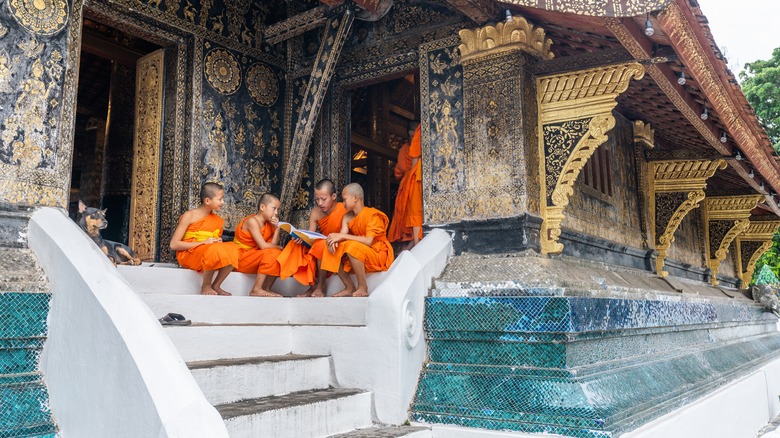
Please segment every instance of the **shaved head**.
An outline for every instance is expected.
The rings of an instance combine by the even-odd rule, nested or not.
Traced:
[[[200,199],[202,203],[206,199],[212,199],[221,191],[223,191],[223,187],[219,184],[214,182],[206,182],[201,186],[200,193]]]
[[[336,189],[335,184],[329,179],[326,178],[319,181],[315,184],[315,190],[320,190],[318,191],[326,190],[328,194],[336,194]]]
[[[354,196],[361,199],[364,199],[364,192],[362,187],[357,183],[351,183],[344,187],[343,192],[344,193]]]
[[[258,209],[259,209],[261,205],[267,205],[273,201],[280,202],[278,197],[270,193],[264,193],[260,198],[258,202]]]

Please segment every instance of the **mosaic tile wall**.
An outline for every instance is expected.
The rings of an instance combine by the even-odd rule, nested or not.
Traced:
[[[776,319],[768,316],[760,307],[742,303],[714,303],[555,296],[520,296],[516,289],[500,297],[433,297],[427,299],[425,327],[429,348],[429,361],[423,370],[411,414],[413,421],[455,424],[472,427],[540,433],[553,433],[576,437],[615,437],[674,409],[685,401],[691,401],[749,371],[758,364],[775,357],[780,346],[780,336],[775,329]],[[467,296],[468,285],[462,285]]]
[[[48,405],[48,393],[41,374],[38,370],[38,361],[48,328],[46,321],[49,308],[50,294],[42,293],[22,293],[6,292],[0,294],[0,436],[5,437],[39,436],[53,437],[56,430]]]

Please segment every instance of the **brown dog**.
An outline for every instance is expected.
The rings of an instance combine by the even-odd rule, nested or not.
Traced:
[[[140,265],[142,262],[130,247],[121,243],[103,239],[100,233],[108,224],[105,216],[107,209],[102,210],[86,206],[82,201],[79,201],[79,219],[77,222],[79,225],[101,250],[114,264],[129,265]]]

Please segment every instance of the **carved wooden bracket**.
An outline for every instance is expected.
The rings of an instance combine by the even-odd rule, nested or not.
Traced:
[[[471,30],[466,29],[458,31],[462,42],[459,47],[462,63],[491,54],[513,50],[520,50],[542,59],[551,59],[555,56],[550,49],[553,41],[546,37],[544,29],[535,26],[522,17],[516,16],[509,22],[501,21],[494,26],[490,25]]]
[[[744,288],[751,281],[757,261],[773,244],[773,236],[780,226],[780,221],[751,221],[749,227],[741,234],[737,238],[736,244],[737,252],[737,259],[739,270],[738,274],[742,281]]]
[[[668,250],[674,241],[674,234],[682,221],[689,212],[697,207],[705,197],[704,191],[707,179],[713,176],[718,169],[724,169],[727,164],[724,160],[681,160],[653,162],[649,164],[650,215],[651,229],[653,233],[653,238],[658,255],[656,262],[656,273],[662,277],[666,277],[669,273],[663,269]]]
[[[646,123],[641,120],[636,120],[633,125],[633,129],[634,139],[635,144],[641,145],[648,149],[654,148],[654,131],[651,126],[650,123]]]
[[[712,271],[711,285],[719,284],[716,278],[720,264],[725,259],[730,244],[735,238],[749,227],[751,211],[761,199],[763,195],[748,195],[744,196],[711,197],[707,199],[705,211],[706,237],[705,241],[709,266]]]
[[[561,232],[561,223],[564,217],[563,212],[573,192],[573,185],[581,170],[598,147],[607,140],[607,134],[616,124],[611,112],[616,105],[616,97],[628,88],[631,78],[638,80],[643,77],[644,69],[638,62],[621,65],[591,69],[570,73],[537,78],[537,95],[539,112],[540,146],[540,172],[541,190],[540,209],[543,220],[541,242],[542,253],[560,253],[564,246],[558,242]]]

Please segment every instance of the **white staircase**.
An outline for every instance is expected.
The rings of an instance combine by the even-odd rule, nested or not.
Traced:
[[[176,293],[148,293],[140,295],[156,316],[160,317],[170,312],[180,313],[193,322],[188,326],[167,326],[165,330],[189,368],[208,401],[215,407],[224,420],[230,437],[288,437],[293,438],[338,436],[343,437],[431,437],[430,429],[416,427],[378,426],[372,422],[372,392],[357,388],[344,388],[339,385],[331,356],[318,347],[315,351],[300,351],[312,342],[296,342],[301,336],[314,343],[348,342],[366,330],[366,298],[259,298],[239,295],[252,279],[233,280],[231,290],[238,295],[233,297],[210,296]]]

